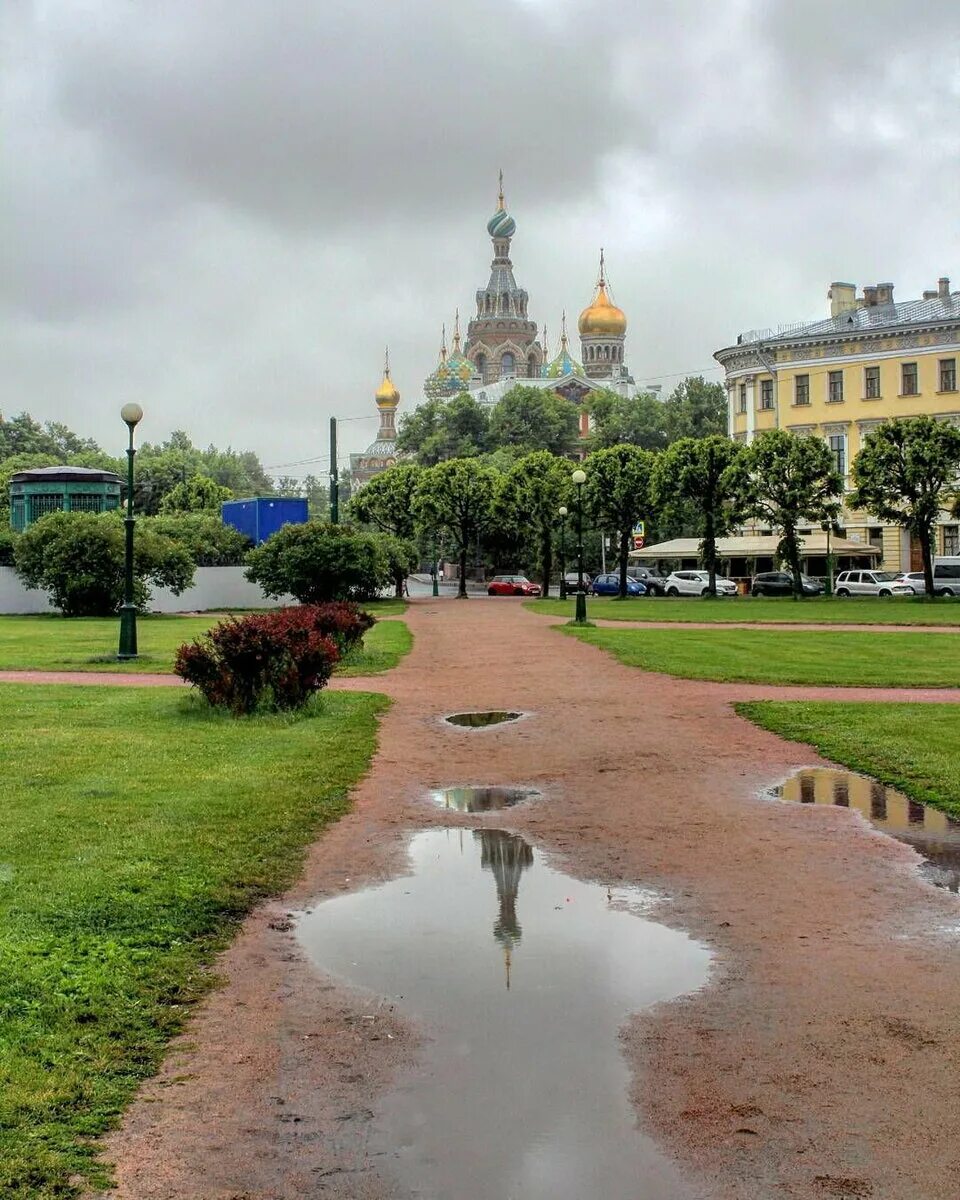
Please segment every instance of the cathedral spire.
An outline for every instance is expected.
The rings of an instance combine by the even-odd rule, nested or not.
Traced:
[[[459,355],[460,352],[461,338],[459,322],[459,308],[457,307],[455,311],[455,319],[453,341],[453,350],[455,354]]]
[[[561,341],[561,352],[567,349],[567,342],[566,323],[565,308],[562,312]]]
[[[445,321],[442,325],[442,329],[441,346],[439,352],[439,362],[441,366],[446,362],[447,356]]]
[[[600,252],[599,273],[597,285],[598,288],[606,288],[605,270],[604,250],[601,246]]]
[[[503,188],[503,172],[500,168],[499,173],[498,204],[497,209],[498,212],[505,211],[505,200]]]

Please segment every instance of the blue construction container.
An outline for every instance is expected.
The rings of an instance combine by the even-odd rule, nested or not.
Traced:
[[[233,500],[222,503],[221,513],[224,524],[233,527],[251,539],[255,545],[259,545],[284,525],[305,523],[308,519],[308,501],[304,498],[274,497],[253,497],[255,498]]]

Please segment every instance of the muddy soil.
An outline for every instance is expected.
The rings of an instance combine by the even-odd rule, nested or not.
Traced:
[[[225,985],[209,998],[106,1146],[124,1200],[274,1200],[312,1196],[374,1200],[403,1196],[370,1146],[372,1106],[403,1070],[416,1069],[428,1033],[386,1003],[343,989],[303,960],[289,915],[326,897],[405,872],[408,835],[419,829],[491,821],[522,834],[564,870],[584,880],[659,889],[664,898],[655,917],[700,938],[716,952],[711,983],[695,995],[635,1015],[621,1031],[638,1123],[679,1163],[693,1196],[723,1200],[768,1200],[772,1197],[874,1197],[881,1200],[956,1200],[960,1165],[960,913],[956,897],[921,881],[914,852],[833,808],[816,815],[758,796],[800,765],[825,765],[811,752],[751,726],[731,711],[732,698],[837,693],[697,683],[641,673],[549,628],[552,622],[509,600],[415,601],[407,614],[415,647],[398,668],[380,679],[338,681],[337,687],[385,691],[396,701],[383,720],[378,753],[348,815],[312,848],[301,882],[288,896],[257,911],[217,966]],[[543,798],[485,816],[437,808],[428,792],[466,783],[536,788]],[[454,710],[503,708],[528,712],[523,720],[485,729],[457,729],[441,719]],[[860,699],[882,694],[844,688]]]

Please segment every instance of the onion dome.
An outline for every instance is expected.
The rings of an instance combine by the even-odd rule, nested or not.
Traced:
[[[503,173],[501,170],[499,178],[500,182],[499,187],[498,205],[497,209],[487,224],[487,231],[492,238],[510,238],[514,235],[516,227],[514,219],[506,212],[503,189]]]
[[[400,395],[390,376],[388,349],[385,356],[384,378],[375,395],[375,402],[379,408],[397,407],[400,400]]]
[[[562,321],[562,332],[559,353],[546,367],[544,371],[544,377],[555,378],[575,374],[584,375],[583,366],[573,358],[569,352],[564,311]]]
[[[459,325],[459,309],[456,310],[452,350],[446,360],[447,383],[451,390],[450,394],[455,395],[467,389],[475,369],[472,363],[463,353],[461,347],[461,337]]]
[[[447,353],[445,329],[445,323],[442,329],[441,345],[438,356],[438,364],[434,371],[426,378],[424,385],[424,394],[431,399],[448,397],[451,393],[450,371],[447,364]]]
[[[604,270],[604,255],[601,249],[599,277],[593,302],[580,314],[578,325],[580,335],[624,336],[627,326],[627,320],[622,310],[612,303],[607,293],[607,286]]]

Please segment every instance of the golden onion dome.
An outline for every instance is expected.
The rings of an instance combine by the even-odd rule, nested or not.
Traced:
[[[627,319],[622,310],[611,302],[607,294],[605,285],[601,283],[598,287],[596,295],[591,305],[583,310],[578,321],[580,335],[604,335],[621,336],[626,333]]]
[[[400,395],[390,376],[389,356],[387,351],[385,358],[384,375],[383,380],[375,394],[375,401],[378,406],[394,407],[399,404]]]

